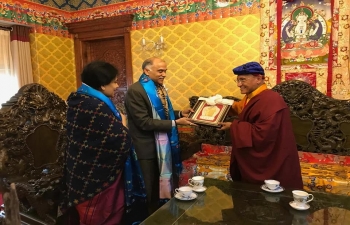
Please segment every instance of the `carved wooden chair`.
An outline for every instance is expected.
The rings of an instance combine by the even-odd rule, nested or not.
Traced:
[[[346,100],[338,100],[325,95],[307,83],[299,80],[290,80],[277,85],[272,89],[280,94],[290,108],[293,126],[294,131],[299,150],[309,152],[343,155],[343,156],[350,155],[350,112],[350,102]]]
[[[66,140],[64,124],[66,123],[66,104],[60,97],[53,93],[48,91],[44,86],[37,84],[30,84],[21,88],[18,94],[1,109],[0,114],[0,187],[2,193],[8,191],[11,183],[15,183],[20,203],[20,212],[31,215],[35,215],[50,224],[54,224],[57,211],[57,203],[60,185],[60,180],[62,176],[62,158],[63,150],[66,145]]]

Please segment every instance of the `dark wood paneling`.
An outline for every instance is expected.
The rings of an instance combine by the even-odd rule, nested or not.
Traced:
[[[70,33],[74,35],[74,42],[75,54],[77,86],[79,87],[81,83],[80,75],[83,67],[90,62],[89,60],[98,58],[92,55],[91,56],[91,45],[94,45],[97,41],[102,43],[106,41],[106,39],[114,39],[118,40],[120,37],[123,41],[124,45],[124,55],[122,56],[119,50],[120,57],[124,57],[125,65],[124,69],[125,71],[125,77],[122,79],[125,79],[126,86],[125,88],[132,84],[132,74],[131,51],[131,46],[130,33],[132,22],[133,15],[123,15],[114,17],[104,18],[94,20],[70,23],[66,24]]]

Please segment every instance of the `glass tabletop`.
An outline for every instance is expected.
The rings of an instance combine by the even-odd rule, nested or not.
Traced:
[[[145,225],[169,225],[173,224],[180,225],[205,225],[209,224],[226,225],[247,225],[264,224],[273,225],[278,224],[309,225],[313,224],[322,225],[328,224],[345,225],[350,225],[350,196],[338,195],[324,193],[308,192],[314,195],[314,200],[309,203],[310,208],[306,210],[297,210],[292,208],[289,203],[293,201],[292,190],[287,189],[279,193],[269,193],[261,189],[261,185],[255,185],[238,182],[233,182],[210,179],[206,179],[204,185],[208,188],[205,192],[199,193],[196,199],[188,201],[180,200],[173,198],[140,224]]]

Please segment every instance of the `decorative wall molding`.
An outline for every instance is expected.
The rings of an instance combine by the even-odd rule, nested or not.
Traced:
[[[5,2],[0,1],[0,20],[3,20],[25,25],[29,25],[33,28],[32,32],[36,32],[58,36],[70,37],[65,24],[69,23],[130,14],[134,14],[134,20],[131,28],[134,30],[181,24],[216,19],[260,13],[260,0],[232,0],[222,5],[219,0],[208,0],[204,1],[198,0],[158,0],[154,1],[150,0],[139,0],[123,2],[76,11],[67,11],[58,8],[65,8],[57,5],[57,8],[51,7],[56,4],[48,6],[26,0],[19,0],[15,2],[11,1]]]

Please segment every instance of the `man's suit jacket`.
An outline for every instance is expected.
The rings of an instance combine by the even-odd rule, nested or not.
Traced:
[[[126,114],[127,112],[129,130],[134,144],[138,159],[152,159],[157,158],[155,139],[154,132],[167,132],[171,131],[172,127],[172,120],[163,120],[153,119],[152,108],[150,101],[147,94],[142,85],[138,81],[128,88],[125,100]],[[178,118],[179,111],[175,111],[175,117]]]

